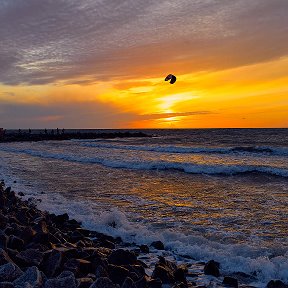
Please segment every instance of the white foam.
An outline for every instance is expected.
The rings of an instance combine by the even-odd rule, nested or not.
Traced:
[[[283,147],[267,147],[265,146],[249,147],[201,147],[179,146],[181,145],[174,146],[158,145],[160,146],[152,145],[119,145],[103,143],[88,143],[93,141],[86,141],[87,142],[80,145],[84,147],[89,147],[111,149],[131,150],[142,151],[158,152],[167,153],[206,153],[210,154],[214,153],[227,154],[232,153],[236,154],[259,153],[278,155],[283,156],[288,154],[288,149]]]
[[[103,165],[107,167],[141,170],[176,170],[193,174],[204,174],[213,175],[218,174],[229,175],[233,175],[241,173],[256,172],[265,173],[284,177],[288,177],[288,169],[261,165],[262,166],[254,165],[229,165],[217,164],[211,165],[180,162],[160,161],[137,161],[111,160],[99,157],[89,157],[79,156],[71,154],[53,153],[42,151],[27,149],[20,149],[8,147],[1,147],[0,149],[3,151],[24,154],[44,158],[49,158],[67,161],[84,163],[99,164]]]

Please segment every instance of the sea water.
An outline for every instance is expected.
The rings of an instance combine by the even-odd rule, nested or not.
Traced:
[[[215,260],[221,263],[221,272],[226,275],[241,272],[251,275],[250,284],[262,287],[271,279],[279,279],[288,283],[288,129],[192,129],[190,130],[141,130],[152,137],[143,138],[107,139],[5,143],[0,143],[0,176],[17,191],[21,191],[43,201],[38,203],[39,208],[48,210],[57,214],[67,212],[70,216],[82,221],[85,227],[103,232],[113,236],[121,236],[123,240],[139,244],[149,244],[153,241],[160,240],[164,243],[167,251],[177,259],[193,262]]]

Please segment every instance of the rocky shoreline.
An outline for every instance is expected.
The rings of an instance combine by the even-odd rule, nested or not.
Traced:
[[[197,263],[201,270],[195,271],[191,265],[175,263],[159,255],[158,260],[149,268],[144,260],[150,249],[164,250],[164,244],[159,241],[153,242],[150,246],[125,243],[120,238],[116,238],[82,228],[79,222],[70,218],[67,214],[57,215],[38,210],[32,200],[23,200],[19,197],[25,196],[21,192],[17,195],[2,181],[0,185],[0,288],[92,288],[152,288],[171,287],[175,288],[202,287],[253,287],[243,284],[238,284],[239,278],[244,278],[248,275],[239,275],[234,277],[221,275],[221,269],[220,264],[212,260],[206,263]],[[280,281],[271,281],[267,284],[267,288],[287,288],[288,286]],[[203,286],[195,280],[204,276],[211,277],[210,285]],[[146,272],[150,269],[151,273]]]
[[[10,132],[3,132],[0,136],[0,142],[17,142],[53,140],[60,140],[83,139],[106,139],[121,138],[144,137],[152,137],[142,132],[128,132],[130,131],[124,132],[84,132],[86,131],[78,132],[71,132],[56,130],[54,133],[54,129],[50,131],[43,131],[43,133],[23,132],[21,131],[12,133]]]

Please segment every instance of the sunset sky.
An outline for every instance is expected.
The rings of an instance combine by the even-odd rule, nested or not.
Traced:
[[[288,127],[288,0],[282,0],[104,0],[0,0],[0,127],[11,128],[191,128],[228,127]],[[163,80],[170,73],[177,75],[177,82],[172,85]]]

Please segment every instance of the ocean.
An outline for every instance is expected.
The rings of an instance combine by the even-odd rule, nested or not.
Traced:
[[[246,280],[248,284],[263,288],[270,279],[279,279],[288,283],[288,129],[180,129],[178,130],[139,130],[151,136],[146,138],[105,139],[6,143],[0,143],[0,177],[17,192],[22,191],[29,197],[34,197],[38,207],[58,214],[66,212],[72,217],[81,221],[85,227],[106,233],[113,236],[120,236],[127,242],[138,244],[148,244],[156,240],[161,240],[166,248],[165,254],[175,259],[193,264],[213,259],[220,262],[221,272],[227,276],[240,272],[250,275]],[[198,279],[204,283],[210,279]]]

